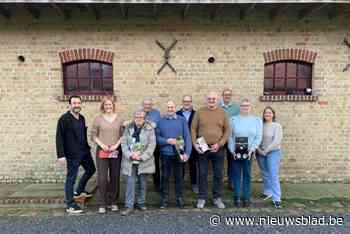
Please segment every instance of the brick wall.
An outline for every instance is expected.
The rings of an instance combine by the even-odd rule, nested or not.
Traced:
[[[179,103],[183,94],[193,94],[196,108],[203,104],[203,96],[210,90],[220,91],[226,87],[233,88],[235,101],[243,97],[252,98],[254,107],[253,112],[260,116],[265,105],[272,105],[277,111],[277,115],[284,128],[284,155],[281,171],[282,180],[295,182],[314,181],[350,181],[350,165],[348,140],[350,136],[350,104],[349,97],[350,87],[349,72],[341,72],[346,64],[350,62],[350,49],[342,44],[344,37],[349,36],[349,18],[340,18],[330,22],[326,18],[316,17],[308,22],[295,22],[292,11],[274,21],[268,20],[263,11],[258,11],[243,21],[227,15],[213,21],[205,18],[199,10],[191,13],[186,20],[182,21],[178,14],[168,11],[161,12],[160,20],[156,21],[136,15],[128,20],[122,20],[111,16],[95,21],[88,12],[73,18],[69,21],[64,21],[52,12],[46,12],[39,21],[34,21],[26,12],[19,9],[15,18],[0,23],[0,183],[27,182],[59,182],[64,180],[64,171],[55,166],[55,131],[57,120],[61,114],[67,110],[67,103],[59,100],[63,93],[63,88],[60,52],[84,48],[94,48],[113,53],[114,81],[115,94],[118,99],[118,112],[125,118],[129,118],[131,113],[140,103],[143,96],[151,96],[156,99],[158,107],[164,110],[164,104],[170,97]],[[296,49],[312,51],[317,54],[313,69],[313,89],[319,100],[310,102],[262,102],[258,99],[263,93],[264,53],[279,49]],[[171,63],[177,71],[176,75],[166,67],[159,77],[156,73],[162,64],[163,51],[154,43],[156,39],[168,46],[175,37],[179,42],[171,53]],[[82,113],[86,116],[89,126],[98,112],[99,102],[85,102]],[[207,61],[210,56],[214,56],[217,60],[211,65]],[[255,179],[258,179],[258,169],[255,164],[254,169]],[[25,63],[17,60],[20,55],[25,56]]]

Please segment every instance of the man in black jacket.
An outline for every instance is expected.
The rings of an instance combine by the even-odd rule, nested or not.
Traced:
[[[69,99],[69,104],[70,110],[61,116],[57,124],[56,139],[57,160],[58,164],[67,166],[67,175],[65,185],[65,198],[67,207],[66,211],[69,213],[81,213],[82,209],[74,202],[74,197],[90,197],[93,195],[85,191],[85,187],[88,181],[96,171],[96,169],[91,155],[90,148],[87,141],[87,129],[84,117],[80,114],[81,108],[81,98],[78,96],[71,96]],[[74,192],[74,185],[76,180],[80,165],[84,168],[85,172],[81,178],[76,192]]]
[[[198,158],[196,150],[192,149],[191,155],[189,159],[189,171],[192,191],[195,193],[198,193]],[[175,113],[181,116],[185,117],[186,120],[188,124],[189,129],[191,129],[191,123],[196,111],[193,109],[192,98],[190,95],[184,95],[183,98],[182,103],[183,101],[183,107]]]

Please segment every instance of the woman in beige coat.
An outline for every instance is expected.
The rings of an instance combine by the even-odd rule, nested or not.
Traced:
[[[126,176],[125,209],[122,213],[122,215],[127,215],[133,211],[135,200],[135,182],[138,181],[138,185],[136,187],[138,190],[137,207],[142,211],[146,210],[145,202],[146,200],[147,175],[155,172],[154,158],[153,154],[156,144],[156,139],[154,129],[155,127],[153,123],[145,120],[145,112],[140,110],[135,112],[133,121],[126,124],[121,144],[123,153],[122,166],[122,174]]]

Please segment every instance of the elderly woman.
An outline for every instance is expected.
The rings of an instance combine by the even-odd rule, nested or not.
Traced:
[[[251,108],[251,102],[247,99],[243,99],[240,105],[240,113],[238,116],[234,116],[230,119],[230,123],[232,130],[228,145],[233,158],[231,165],[232,176],[231,180],[234,185],[234,205],[238,208],[241,204],[241,185],[242,183],[243,201],[243,207],[250,207],[251,187],[251,160],[254,153],[260,144],[262,139],[262,123],[261,119],[250,114]]]
[[[156,145],[155,126],[153,122],[145,120],[145,113],[143,110],[139,110],[134,113],[134,120],[126,125],[122,139],[122,149],[123,153],[122,168],[122,174],[126,176],[125,209],[121,214],[126,215],[130,214],[134,209],[135,197],[135,182],[138,181],[137,190],[138,197],[137,200],[137,206],[142,211],[146,210],[146,204],[145,206],[146,198],[147,175],[155,173],[155,165],[153,153]]]
[[[273,203],[276,209],[281,207],[281,191],[279,177],[279,170],[280,162],[282,155],[281,148],[281,144],[283,136],[282,127],[279,123],[275,122],[276,115],[274,109],[271,107],[266,107],[263,112],[263,137],[262,142],[258,150],[257,161],[260,168],[263,181],[263,191],[262,198],[265,200],[272,198]]]
[[[91,133],[92,139],[97,145],[96,157],[97,171],[97,202],[99,206],[98,213],[106,213],[106,207],[109,206],[112,211],[118,211],[117,200],[119,193],[119,184],[120,166],[121,158],[117,156],[119,154],[117,150],[120,145],[121,130],[123,121],[121,119],[116,113],[116,106],[112,97],[105,97],[102,101],[100,106],[101,114],[94,119]]]

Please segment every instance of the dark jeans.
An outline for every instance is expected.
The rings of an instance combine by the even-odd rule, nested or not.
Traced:
[[[213,186],[212,190],[213,196],[214,199],[219,198],[221,198],[222,194],[223,186],[223,172],[224,156],[224,152],[222,147],[221,147],[218,152],[214,153],[215,152],[208,152],[202,155],[198,155],[199,163],[199,190],[198,199],[202,199],[206,200],[208,196],[208,167],[209,161],[211,161],[213,169]]]
[[[158,145],[157,145],[154,151],[153,156],[154,154],[155,168],[155,173],[153,175],[153,182],[157,190],[160,191],[161,180],[160,171],[160,150]]]
[[[161,196],[163,200],[168,200],[169,196],[169,180],[172,173],[172,170],[174,170],[175,180],[175,184],[176,198],[183,198],[184,181],[183,176],[184,167],[184,163],[179,160],[177,156],[166,156],[162,155],[162,185]]]
[[[191,185],[198,185],[198,166],[198,156],[196,152],[192,152],[194,153],[191,153],[191,156],[188,161]],[[193,151],[195,151],[194,149]]]
[[[96,159],[97,169],[97,184],[98,188],[97,193],[97,201],[98,205],[104,206],[111,205],[116,205],[119,196],[120,170],[121,159],[120,155],[117,159],[100,159],[97,155]]]
[[[92,176],[95,172],[96,170],[92,157],[90,153],[88,153],[84,155],[79,159],[68,159],[67,157],[67,173],[65,185],[65,195],[66,205],[69,207],[73,206],[75,203],[73,196],[74,196],[74,186],[78,173],[80,164],[84,169],[85,171],[79,182],[76,192],[79,193],[83,192],[88,181]]]
[[[234,191],[234,200],[239,200],[241,196],[241,189],[243,190],[243,197],[242,195],[243,200],[245,200],[250,201],[251,193],[251,165],[252,161],[250,160],[232,160],[231,169],[232,167],[232,177],[231,179],[234,185],[235,190]],[[241,183],[242,183],[242,187],[241,188]]]
[[[233,158],[232,154],[231,153],[228,148],[228,144],[225,144],[224,148],[225,148],[226,155],[227,161],[227,174],[228,182],[232,184],[232,179],[231,181],[232,175],[232,170],[231,166]]]

